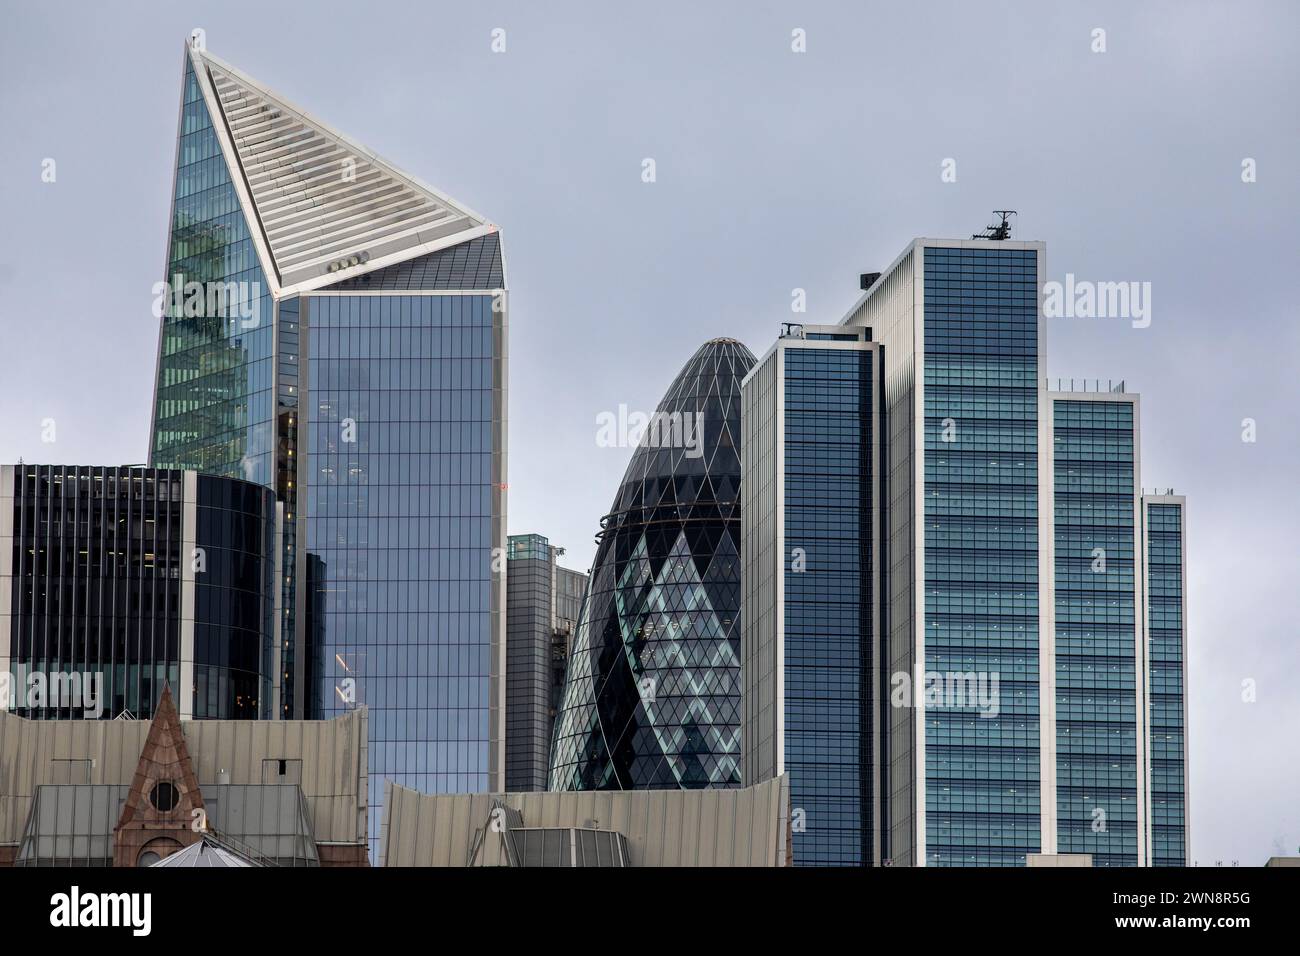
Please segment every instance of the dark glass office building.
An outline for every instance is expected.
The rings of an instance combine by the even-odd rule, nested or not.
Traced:
[[[10,706],[21,716],[44,718],[152,716],[165,684],[169,684],[182,718],[256,719],[273,713],[276,660],[275,569],[281,550],[276,500],[269,488],[246,481],[166,469],[19,464],[0,466],[0,671],[9,673]],[[39,679],[48,687],[73,675],[96,686],[94,708],[74,706],[68,697],[25,697]]]
[[[569,665],[562,707],[556,725],[549,790],[710,788],[740,785],[740,382],[755,362],[751,352],[734,339],[713,339],[700,348],[674,380],[633,455],[609,513],[602,519],[599,543]]]
[[[550,761],[550,748],[570,649],[588,576],[557,564],[565,549],[553,546],[544,535],[509,535],[507,558],[507,684],[506,707],[506,791],[512,793],[546,790]]]
[[[878,419],[879,351],[862,329],[805,326],[783,336],[745,379],[743,390],[742,556],[744,561],[743,712],[744,782],[747,787],[785,772],[790,780],[793,863],[797,866],[862,866],[878,862],[879,741],[875,710],[879,700],[879,570],[876,563],[879,498],[880,423]]]
[[[361,705],[369,705],[371,842],[377,848],[384,778],[424,791],[499,791],[503,782],[505,581],[492,562],[504,549],[507,282],[497,227],[454,200],[394,167],[193,42],[186,47],[168,276],[172,294],[163,301],[151,463],[241,476],[274,489],[285,510],[285,544],[280,563],[280,716],[324,719]]]

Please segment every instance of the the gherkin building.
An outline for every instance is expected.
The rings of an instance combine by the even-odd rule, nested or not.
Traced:
[[[737,340],[721,338],[703,344],[674,380],[633,455],[609,514],[602,519],[598,548],[571,653],[561,707],[556,722],[549,786],[551,790],[718,788],[740,786],[741,675],[739,658],[741,589],[739,489],[741,382],[756,358]]]

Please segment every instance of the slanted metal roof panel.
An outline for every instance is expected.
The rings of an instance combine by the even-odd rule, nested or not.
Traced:
[[[369,149],[304,112],[247,75],[204,50],[192,49],[192,55],[204,71],[219,107],[244,193],[249,199],[280,283],[280,296],[304,292],[442,250],[496,232],[496,227],[467,207],[392,166]]]

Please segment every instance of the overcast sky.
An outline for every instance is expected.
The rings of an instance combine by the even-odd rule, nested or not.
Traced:
[[[210,51],[502,226],[511,295],[510,532],[543,532],[581,569],[631,452],[596,446],[596,414],[620,405],[649,410],[703,339],[733,335],[761,355],[785,320],[838,321],[855,298],[859,272],[885,268],[914,236],[969,236],[998,208],[1017,208],[1016,238],[1045,240],[1049,277],[1152,282],[1152,324],[1140,330],[1123,320],[1052,319],[1047,370],[1052,377],[1122,379],[1142,396],[1142,482],[1189,495],[1192,853],[1201,865],[1300,853],[1300,533],[1296,299],[1300,21],[1295,3],[668,3],[638,5],[386,2],[373,22],[357,3],[4,3],[0,47],[0,460],[98,464],[145,460],[157,330],[149,308],[163,267],[184,37],[203,26]],[[793,289],[807,290],[807,315],[791,315]],[[58,441],[43,445],[40,420],[53,417]],[[43,159],[56,159],[57,182],[41,182]],[[1242,442],[1242,419],[1257,422],[1257,442]],[[492,52],[493,29],[505,29],[505,53]],[[805,30],[806,53],[792,52],[793,30]],[[656,182],[642,182],[644,159],[655,160]],[[944,160],[955,160],[956,182],[941,181]],[[1256,681],[1256,702],[1241,699],[1245,679]],[[1258,181],[1243,183],[1242,161],[1250,158]],[[1093,52],[1095,28],[1105,29],[1105,52]]]

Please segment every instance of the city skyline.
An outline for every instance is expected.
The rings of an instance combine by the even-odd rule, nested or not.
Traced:
[[[710,76],[758,129],[686,106],[684,127],[699,143],[669,129],[661,109],[681,109],[687,83],[675,80],[659,92],[623,87],[649,121],[642,130],[618,121],[585,165],[574,152],[503,161],[499,149],[528,137],[473,116],[509,93],[553,51],[575,44],[600,65],[612,56],[593,27],[563,33],[523,10],[500,15],[510,42],[500,61],[488,60],[494,20],[464,15],[438,27],[466,38],[453,63],[417,67],[447,79],[470,62],[497,69],[483,90],[439,107],[440,129],[469,129],[452,147],[418,139],[399,115],[418,104],[390,87],[358,93],[365,69],[337,63],[341,84],[297,48],[273,51],[223,14],[204,15],[211,45],[299,101],[322,105],[330,120],[494,215],[509,229],[516,297],[510,533],[544,532],[580,571],[590,564],[597,505],[627,464],[631,449],[602,449],[594,439],[597,414],[620,407],[651,409],[677,355],[708,335],[733,335],[758,352],[782,321],[833,322],[853,300],[857,272],[883,268],[900,243],[914,235],[963,235],[982,228],[993,205],[1018,206],[1015,238],[1050,241],[1049,280],[1151,281],[1155,294],[1151,326],[1081,317],[1048,319],[1052,376],[1113,376],[1147,397],[1144,475],[1190,496],[1192,856],[1202,865],[1293,851],[1300,842],[1300,820],[1287,796],[1296,790],[1294,747],[1296,662],[1288,622],[1296,504],[1273,497],[1297,467],[1294,427],[1282,395],[1299,342],[1280,296],[1297,193],[1284,174],[1297,137],[1274,121],[1277,72],[1294,46],[1295,12],[1273,7],[1276,24],[1247,61],[1232,20],[1217,12],[1162,32],[1153,13],[1033,14],[1015,27],[1019,71],[1041,70],[1049,92],[1033,91],[986,54],[999,37],[958,11],[940,30],[956,63],[936,63],[935,104],[963,68],[987,67],[992,77],[963,76],[975,89],[950,94],[964,102],[1007,81],[1019,92],[1007,112],[1021,124],[963,122],[944,137],[884,111],[882,120],[917,135],[896,152],[904,171],[875,159],[809,158],[809,147],[842,134],[831,110],[807,111],[808,97],[846,78],[852,51],[823,18],[794,11],[770,12],[728,33],[702,13],[700,35],[622,31],[619,40],[642,59],[677,42],[687,77]],[[0,428],[0,460],[110,464],[145,460],[141,421],[153,369],[148,303],[161,255],[157,240],[170,158],[158,119],[175,111],[175,60],[164,55],[195,23],[168,16],[130,34],[92,12],[84,40],[33,11],[23,47],[5,34],[3,117],[18,133],[3,158],[7,201],[30,226],[30,247],[4,239],[0,283],[9,302],[4,332],[26,356],[5,395],[13,410]],[[145,95],[116,121],[146,150],[104,151],[98,169],[61,129],[87,121],[81,93],[106,44],[124,48]],[[77,207],[89,203],[101,261],[53,281],[48,256]],[[15,100],[19,71],[56,46],[78,50],[67,76],[46,89],[40,112]],[[593,195],[620,208],[625,222],[602,214],[604,239],[553,218],[568,201],[586,212]],[[115,402],[94,403],[79,384],[105,355],[122,374]],[[1101,134],[1081,163],[1068,107],[1038,118],[1043,97],[1054,94]],[[718,43],[754,85],[743,92],[696,62]],[[574,97],[595,117],[614,105],[613,94],[588,93],[564,73],[546,89]],[[580,304],[565,286],[563,262],[584,260],[599,276]],[[69,315],[70,334],[55,342],[15,316]],[[576,337],[599,344],[609,360],[597,368],[564,353]],[[716,203],[695,230],[675,235],[673,218],[709,199]],[[859,85],[845,102],[859,119],[888,101]],[[543,387],[544,372],[573,386],[544,404],[518,398]],[[1182,46],[1211,45],[1219,54],[1206,79]],[[1111,47],[1103,56],[1088,50],[1093,19],[1108,26]],[[632,328],[655,322],[662,348],[637,349]],[[1139,106],[1172,105],[1147,125],[1126,113],[1130,94]],[[1189,121],[1203,109],[1223,117],[1213,141]],[[920,23],[892,12],[872,21],[872,34]],[[808,30],[806,61],[791,60],[790,29]],[[313,43],[344,43],[329,27],[307,24]],[[1114,114],[1076,100],[1090,82]],[[559,170],[565,160],[588,180],[585,196]],[[1244,158],[1259,160],[1258,182],[1241,181]],[[58,161],[56,181],[40,183],[42,159]],[[44,418],[58,422],[58,440],[40,441]],[[642,182],[642,160],[656,158],[657,181]],[[956,182],[941,180],[943,160],[956,158]],[[806,293],[808,312],[790,311],[795,289]],[[555,479],[576,470],[585,476],[575,489]],[[832,208],[835,191],[853,198],[842,212]],[[827,196],[807,194],[806,183],[821,180]],[[1044,46],[1069,66],[1052,70]],[[782,235],[777,208],[794,221]],[[1246,418],[1259,430],[1243,442]],[[887,93],[888,64],[876,78]],[[41,383],[67,380],[56,394]]]
[[[746,384],[744,505],[746,781],[789,771],[793,804],[807,813],[794,841],[810,862],[843,863],[873,856],[892,865],[1001,866],[1022,864],[1035,854],[1081,855],[1098,867],[1151,865],[1154,818],[1160,821],[1161,864],[1185,864],[1184,537],[1161,528],[1160,610],[1149,614],[1138,396],[1120,384],[1053,386],[1045,377],[1045,319],[1054,307],[1052,284],[1042,276],[1047,244],[1011,240],[1004,210],[998,223],[969,239],[914,239],[885,271],[860,276],[863,295],[838,325],[788,325]],[[1175,509],[1179,530],[1186,498],[1162,496]]]

